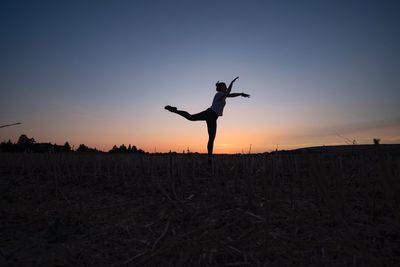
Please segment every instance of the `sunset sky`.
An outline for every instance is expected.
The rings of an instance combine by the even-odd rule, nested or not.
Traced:
[[[116,144],[132,144],[149,152],[182,151],[188,148],[192,151],[206,152],[207,130],[205,122],[190,122],[163,109],[168,103],[193,114],[210,107],[215,91],[215,83],[219,80],[229,83],[236,75],[240,77],[233,87],[233,92],[247,92],[252,98],[228,98],[223,117],[219,117],[215,153],[234,153],[247,152],[252,144],[252,152],[347,143],[346,138],[361,143],[372,143],[372,138],[380,138],[382,143],[400,143],[400,1],[137,1],[0,1],[0,125],[17,122],[21,125],[0,129],[0,142],[9,139],[15,142],[22,133],[39,141],[62,144],[67,141],[76,147],[81,143],[106,151]]]

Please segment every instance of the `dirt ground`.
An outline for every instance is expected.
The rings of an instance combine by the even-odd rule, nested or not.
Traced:
[[[0,266],[227,266],[394,266],[400,263],[399,184],[399,160],[391,157],[377,159],[368,155],[347,157],[338,155],[286,156],[256,155],[216,157],[213,166],[208,166],[205,158],[200,155],[129,156],[125,155],[9,154],[3,152],[0,156],[0,208]]]

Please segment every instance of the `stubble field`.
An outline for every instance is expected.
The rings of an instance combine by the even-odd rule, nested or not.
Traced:
[[[400,157],[388,153],[328,154],[304,154],[216,155],[212,166],[208,166],[205,155],[122,155],[63,153],[56,154],[0,153],[0,230],[0,260],[2,266],[254,266],[392,266],[400,263]]]

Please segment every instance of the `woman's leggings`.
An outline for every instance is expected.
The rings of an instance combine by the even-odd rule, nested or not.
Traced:
[[[206,110],[196,114],[189,114],[188,112],[179,110],[175,111],[175,113],[176,113],[187,119],[191,121],[206,121],[207,125],[209,139],[208,140],[207,151],[208,149],[208,156],[211,157],[213,152],[213,146],[216,134],[218,114],[211,109],[210,108]]]

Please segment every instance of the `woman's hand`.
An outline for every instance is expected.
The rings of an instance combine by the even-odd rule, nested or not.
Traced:
[[[245,93],[241,93],[242,98],[243,97],[245,97],[249,98],[250,96],[250,95]]]

